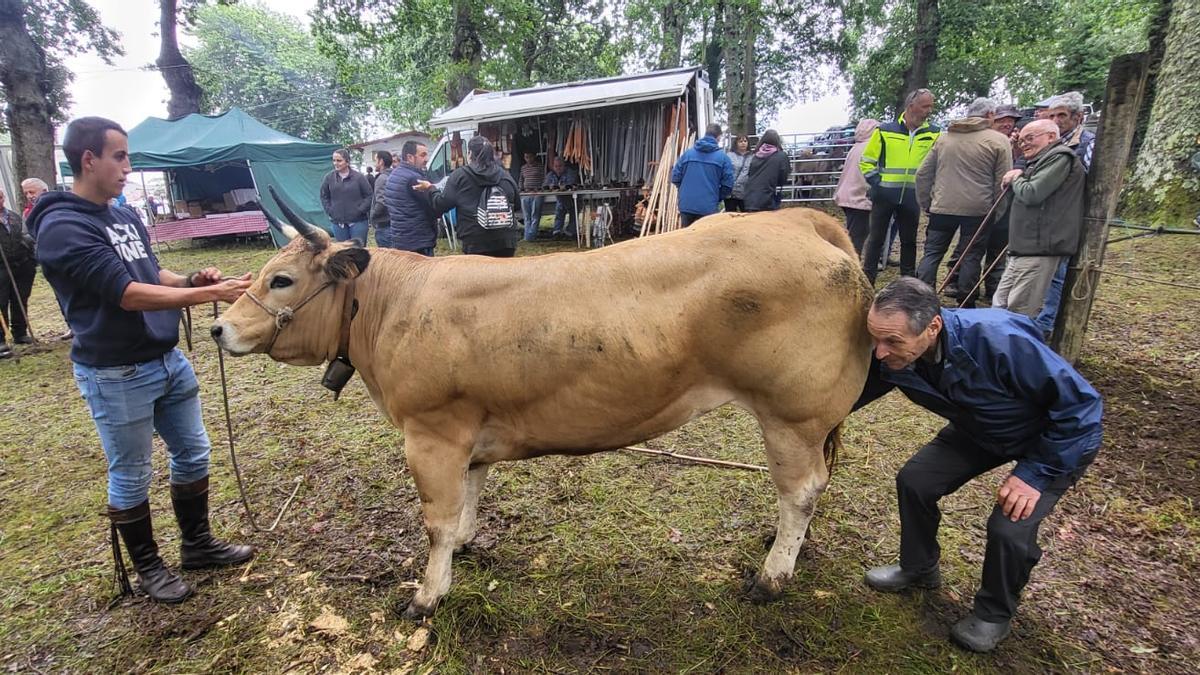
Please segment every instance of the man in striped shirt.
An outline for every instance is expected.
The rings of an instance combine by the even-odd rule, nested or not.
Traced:
[[[533,153],[524,153],[524,162],[520,171],[519,192],[535,192],[541,189],[545,176],[545,168],[540,159]],[[535,241],[540,227],[541,214],[544,198],[540,196],[526,196],[521,199],[525,228],[524,237],[525,241]]]

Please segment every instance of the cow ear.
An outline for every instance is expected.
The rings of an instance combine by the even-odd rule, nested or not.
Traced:
[[[340,282],[355,278],[366,270],[370,259],[370,253],[364,248],[355,246],[344,248],[333,253],[327,258],[324,267],[326,273],[332,280]]]

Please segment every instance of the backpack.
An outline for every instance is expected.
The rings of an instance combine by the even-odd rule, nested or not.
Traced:
[[[485,187],[480,196],[476,217],[478,225],[485,230],[491,230],[512,229],[518,227],[514,212],[513,207],[503,189],[498,185]]]

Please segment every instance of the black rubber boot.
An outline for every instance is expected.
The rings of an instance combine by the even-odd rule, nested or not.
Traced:
[[[972,613],[957,622],[950,631],[951,640],[956,644],[971,651],[982,653],[990,652],[1003,640],[1010,634],[1010,621],[996,622],[990,622],[982,620]]]
[[[189,484],[171,484],[171,496],[174,509],[182,533],[181,550],[181,564],[184,569],[196,569],[208,567],[235,565],[249,560],[254,554],[253,546],[230,544],[217,539],[211,534],[208,513],[208,496],[209,478],[205,477]]]
[[[148,500],[130,509],[120,510],[109,507],[108,517],[124,542],[138,578],[138,587],[153,601],[172,604],[181,602],[192,594],[192,588],[165,566],[158,552],[158,548],[154,538]],[[124,565],[118,560],[119,573],[123,572]],[[119,549],[113,552],[119,555]]]
[[[886,592],[898,592],[913,588],[919,588],[930,589],[939,587],[942,583],[940,571],[937,567],[928,572],[917,574],[906,572],[897,564],[872,569],[867,572],[864,579],[868,586],[876,590]]]

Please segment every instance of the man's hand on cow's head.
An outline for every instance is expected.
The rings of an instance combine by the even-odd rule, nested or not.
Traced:
[[[214,300],[223,301],[227,303],[234,303],[249,288],[252,282],[252,276],[249,272],[240,277],[227,279],[210,287],[215,294]]]
[[[1001,507],[1004,515],[1014,522],[1028,518],[1033,513],[1041,493],[1014,475],[1009,475],[999,488],[997,496],[997,502]]]

